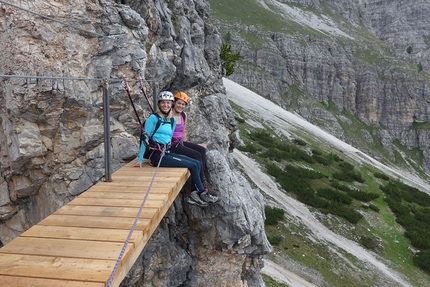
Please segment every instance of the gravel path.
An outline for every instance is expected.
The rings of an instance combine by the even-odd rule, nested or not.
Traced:
[[[263,273],[268,275],[274,279],[279,282],[284,283],[291,287],[317,287],[317,286],[307,281],[301,277],[294,273],[286,269],[267,259],[265,259],[264,262],[265,266],[262,271]]]

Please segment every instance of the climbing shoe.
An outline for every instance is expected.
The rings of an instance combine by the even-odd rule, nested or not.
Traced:
[[[214,195],[215,194],[210,194],[208,190],[206,188],[201,194],[200,192],[200,197],[204,202],[212,204],[218,202],[219,200],[218,196]]]
[[[196,190],[190,194],[190,195],[187,201],[190,204],[196,205],[202,207],[208,206],[208,203],[202,200],[199,194],[200,192]]]

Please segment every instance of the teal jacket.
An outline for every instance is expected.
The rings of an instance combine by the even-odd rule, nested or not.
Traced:
[[[161,118],[162,122],[156,132],[152,137],[152,139],[160,144],[165,145],[170,143],[172,138],[173,132],[176,126],[176,118],[173,118],[173,128],[171,125],[171,121],[166,119],[165,117]],[[158,117],[152,113],[146,121],[144,126],[144,130],[145,130],[149,136],[153,133],[155,128],[158,121]],[[143,159],[146,148],[144,144],[141,144],[138,156],[137,162],[142,163]]]

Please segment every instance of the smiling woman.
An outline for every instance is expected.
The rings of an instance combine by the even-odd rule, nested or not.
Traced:
[[[200,161],[187,156],[171,152],[171,143],[174,131],[177,125],[177,119],[172,114],[172,107],[174,100],[173,94],[169,91],[161,91],[158,96],[158,111],[147,119],[145,123],[144,129],[148,134],[152,134],[152,138],[147,140],[152,141],[154,146],[149,156],[149,163],[151,166],[170,167],[185,167],[189,169],[191,174],[191,185],[194,190],[189,196],[188,203],[203,207],[207,206],[211,203],[217,203],[218,197],[209,193],[208,189],[203,186],[201,175],[202,165]],[[132,167],[142,167],[144,155],[147,148],[143,143],[140,148],[137,161]],[[158,121],[161,121],[159,127],[156,128]],[[185,124],[182,121],[180,125]],[[173,121],[171,120],[173,116]]]
[[[173,153],[185,155],[201,162],[200,178],[205,182],[205,176],[204,172],[206,163],[206,148],[200,145],[193,143],[187,141],[186,126],[187,128],[187,115],[184,111],[189,102],[189,98],[187,94],[183,92],[179,92],[175,94],[175,102],[173,110],[173,115],[177,122],[177,124],[173,134],[172,142],[172,146],[171,150]]]

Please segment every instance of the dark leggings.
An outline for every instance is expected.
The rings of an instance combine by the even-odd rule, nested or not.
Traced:
[[[200,161],[188,157],[183,155],[178,154],[168,153],[162,159],[160,165],[162,167],[183,167],[188,168],[191,174],[191,181],[192,187],[197,189],[198,191],[202,192],[204,189],[200,175],[201,165]],[[151,157],[150,160],[152,166],[157,166],[160,156],[160,152],[154,152]]]
[[[188,142],[183,142],[183,144],[179,144],[171,147],[171,152],[177,154],[184,155],[191,158],[198,160],[201,164],[200,177],[203,182],[205,178],[204,171],[206,160],[206,148],[200,145],[194,143]]]

